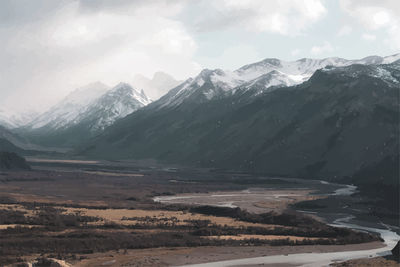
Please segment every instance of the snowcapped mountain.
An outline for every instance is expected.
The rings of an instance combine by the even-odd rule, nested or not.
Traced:
[[[31,110],[23,112],[20,112],[0,110],[0,126],[3,126],[9,129],[11,129],[19,127],[25,125],[35,119],[39,114],[38,112]]]
[[[151,79],[139,74],[135,75],[133,80],[133,84],[138,87],[143,89],[150,98],[154,100],[158,99],[162,96],[166,94],[170,89],[175,87],[182,82],[175,79],[170,75],[166,73],[162,72],[156,72]]]
[[[174,106],[180,104],[184,100],[190,99],[196,102],[203,102],[219,96],[224,96],[233,93],[231,89],[239,85],[243,82],[235,73],[224,71],[220,69],[213,70],[205,69],[200,72],[200,74],[194,78],[190,78],[170,91],[164,96],[158,100],[156,105],[160,107],[169,106]]]
[[[390,64],[356,64],[340,67],[327,66],[316,71],[308,81],[297,86],[287,87],[253,97],[252,91],[264,86],[276,86],[277,82],[290,83],[279,70],[271,71],[240,86],[249,88],[246,94],[227,94],[237,89],[228,89],[239,80],[227,78],[238,77],[219,70],[204,70],[194,79],[190,79],[169,92],[171,98],[162,98],[144,109],[116,122],[81,149],[83,155],[100,158],[121,159],[131,158],[140,159],[150,158],[208,166],[278,174],[288,176],[299,176],[344,177],[351,179],[353,174],[369,166],[360,177],[361,182],[372,167],[379,163],[384,173],[394,173],[392,177],[386,176],[385,180],[397,185],[399,120],[398,111],[399,107],[400,69],[400,60]],[[213,101],[208,101],[209,92],[226,95]],[[158,108],[157,104],[170,104],[164,108]],[[200,97],[197,101],[207,101],[203,103],[192,103],[197,99],[193,96]],[[174,100],[182,102],[167,102],[167,100]],[[377,178],[374,172],[371,177]]]
[[[102,83],[97,82],[76,90],[56,105],[46,112],[41,115],[31,123],[24,127],[19,128],[18,131],[34,143],[45,146],[64,147],[70,147],[86,140],[113,123],[117,120],[124,117],[140,108],[148,104],[152,101],[147,97],[143,91],[139,91],[126,83],[120,83],[111,89]]]
[[[152,101],[145,95],[144,90],[138,91],[126,83],[121,83],[108,91],[86,108],[85,112],[81,116],[80,121],[90,121],[92,131],[101,130],[110,125],[118,119],[124,117],[142,107],[147,105]]]
[[[234,71],[225,71],[220,69],[212,70],[204,69],[197,77],[188,79],[178,86],[174,88],[158,101],[154,105],[161,107],[179,105],[184,99],[191,99],[194,101],[201,102],[215,98],[228,96],[239,90],[244,92],[250,89],[254,90],[255,96],[263,92],[270,91],[283,86],[290,86],[300,84],[306,81],[313,75],[316,70],[324,68],[328,66],[339,67],[349,66],[355,64],[369,65],[388,64],[400,59],[400,54],[390,56],[386,57],[372,56],[357,60],[349,60],[335,57],[322,59],[315,59],[305,58],[294,61],[285,61],[273,58],[269,58],[255,63],[246,65]]]
[[[369,76],[370,77],[378,78],[388,86],[391,87],[400,87],[400,77],[398,72],[400,69],[400,59],[390,63],[377,65],[371,64],[367,65],[353,64],[355,65],[346,66],[342,68],[336,68],[328,66],[320,70],[324,72],[336,73],[340,73],[340,75],[343,79],[348,78],[359,78],[363,76],[365,77]]]
[[[39,129],[47,129],[56,130],[65,129],[83,123],[90,123],[89,127],[91,131],[102,129],[110,125],[116,120],[123,117],[136,110],[150,103],[150,101],[143,91],[139,92],[126,83],[121,83],[111,89],[107,86],[99,82],[96,82],[75,90],[59,103],[33,121],[27,126],[34,130]]]
[[[100,82],[96,82],[87,85],[83,87],[79,88],[72,92],[60,102],[38,117],[26,126],[33,129],[37,129],[45,127],[47,128],[56,129],[64,127],[71,124],[77,123],[81,114],[83,114],[88,105],[89,105],[95,101],[110,88],[104,84]]]
[[[0,111],[0,125],[5,127],[8,128],[13,128],[16,126],[14,125],[13,125],[9,119],[9,117],[6,113],[5,111],[1,110]]]

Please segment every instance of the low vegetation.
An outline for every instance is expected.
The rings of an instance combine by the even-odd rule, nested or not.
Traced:
[[[3,205],[0,211],[0,224],[10,226],[0,231],[0,265],[18,262],[23,256],[40,254],[61,259],[76,259],[78,255],[124,249],[137,249],[161,247],[227,246],[270,245],[276,246],[285,245],[343,244],[367,242],[380,239],[376,236],[327,226],[311,218],[294,213],[274,214],[276,213],[252,214],[240,209],[223,208],[204,206],[189,208],[181,207],[182,211],[152,210],[145,211],[139,210],[130,210],[132,214],[138,214],[138,216],[128,217],[121,214],[118,218],[114,216],[112,220],[105,214],[114,210],[94,210],[100,216],[91,216],[87,215],[91,209],[68,208],[42,204],[19,205],[13,204]],[[179,214],[174,217],[170,214]],[[261,239],[260,236],[269,236]]]

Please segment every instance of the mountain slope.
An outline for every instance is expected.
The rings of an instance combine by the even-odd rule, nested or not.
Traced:
[[[400,53],[386,57],[372,56],[357,60],[348,60],[340,58],[311,59],[305,58],[290,62],[272,58],[268,58],[259,62],[246,65],[232,72],[219,69],[211,70],[205,69],[197,76],[193,79],[189,79],[170,91],[155,104],[162,107],[178,105],[188,98],[193,102],[197,101],[202,102],[223,97],[230,96],[238,90],[242,91],[242,93],[251,88],[254,95],[255,95],[284,86],[290,86],[300,84],[309,79],[316,70],[331,66],[339,67],[348,66],[353,64],[374,65],[382,63],[390,63],[400,59]]]
[[[17,153],[0,151],[0,170],[29,170],[30,168],[25,159],[16,154]]]
[[[83,87],[77,89],[71,93],[60,102],[41,115],[29,124],[27,126],[33,129],[57,129],[66,127],[70,124],[74,123],[81,113],[83,113],[87,106],[93,102],[106,92],[109,88],[109,87],[99,82],[95,82],[87,85]]]
[[[0,126],[0,139],[3,140],[1,143],[6,145],[11,147],[15,146],[16,148],[15,150],[5,149],[3,148],[5,147],[0,145],[0,149],[8,151],[19,152],[23,150],[45,150],[45,149],[32,144],[25,138],[10,130],[2,126]]]
[[[151,102],[144,93],[143,91],[139,92],[126,83],[121,83],[108,91],[86,108],[84,113],[84,117],[81,118],[78,124],[84,124],[88,125],[90,131],[94,132],[102,130],[113,123],[118,119],[126,116],[136,110],[150,103]]]
[[[7,111],[3,109],[2,111],[0,108],[0,126],[7,127],[5,128],[11,129],[19,127],[27,124],[34,120],[39,114],[35,111],[29,110],[30,111],[18,112],[7,110]]]
[[[306,82],[300,85],[262,93],[256,98],[239,92],[231,96],[203,102],[184,101],[174,106],[162,106],[158,105],[163,99],[136,112],[108,128],[88,146],[81,153],[91,157],[120,158],[154,158],[170,161],[267,173],[286,176],[319,177],[334,179],[355,174],[359,170],[398,154],[399,118],[399,90],[400,70],[398,62],[390,65],[357,65],[319,70]]]
[[[78,144],[83,141],[88,139],[97,134],[106,127],[112,124],[117,120],[150,103],[150,101],[143,92],[139,92],[128,84],[121,83],[113,88],[108,89],[98,84],[92,85],[74,92],[65,99],[45,113],[27,127],[18,130],[33,142],[42,145],[60,147],[70,147]]]

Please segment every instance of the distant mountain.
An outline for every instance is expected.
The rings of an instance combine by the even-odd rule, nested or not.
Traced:
[[[194,78],[190,78],[175,88],[170,91],[158,101],[154,103],[161,107],[178,105],[185,100],[202,102],[213,99],[230,96],[240,89],[242,93],[251,88],[254,95],[273,90],[280,87],[289,86],[300,84],[306,81],[313,75],[316,70],[331,66],[339,67],[357,64],[369,65],[373,64],[390,63],[400,59],[400,54],[386,57],[372,56],[357,60],[349,60],[338,58],[313,59],[305,58],[290,62],[273,58],[269,58],[252,64],[246,65],[232,72],[219,69],[212,70],[204,69],[199,75]]]
[[[11,129],[19,127],[25,125],[34,119],[39,115],[36,111],[31,110],[23,112],[19,112],[7,110],[7,111],[3,109],[2,111],[0,108],[0,126],[3,126],[9,129]]]
[[[106,93],[109,87],[99,82],[95,82],[87,85],[83,87],[77,89],[71,93],[60,102],[38,117],[26,126],[33,129],[49,128],[47,129],[58,129],[68,127],[68,125],[76,123],[79,118],[85,111],[88,106],[94,102],[99,98],[105,93]]]
[[[58,104],[40,116],[27,126],[19,129],[19,132],[35,143],[42,145],[69,147],[89,138],[97,134],[106,127],[112,124],[117,120],[150,103],[150,101],[143,91],[139,91],[125,83],[121,83],[110,89],[106,86],[100,83],[94,83],[73,92]]]
[[[54,148],[48,147],[44,147],[34,144],[32,144],[29,140],[14,132],[16,129],[10,130],[0,125],[0,151],[4,151],[13,152],[26,156],[27,155],[39,155],[37,154],[45,155],[54,154],[58,152],[65,152],[65,150],[61,151]]]
[[[171,95],[180,97],[168,98],[168,94],[159,100],[115,123],[93,140],[83,149],[79,150],[80,154],[91,157],[119,159],[126,158],[153,158],[166,161],[240,170],[284,176],[331,179],[336,180],[346,177],[357,177],[356,182],[364,178],[356,175],[369,168],[375,169],[379,166],[384,166],[385,172],[381,174],[384,182],[395,186],[398,181],[398,162],[389,159],[397,159],[399,152],[399,116],[400,60],[391,64],[381,65],[363,65],[357,64],[340,67],[326,67],[315,72],[309,80],[299,85],[263,92],[254,97],[254,92],[258,92],[258,84],[249,87],[246,92],[237,89],[230,96],[206,98],[209,92],[223,93],[227,91],[225,86],[236,81],[216,77],[224,77],[223,73],[216,71],[203,71],[196,79],[190,80],[170,91]],[[177,102],[165,102],[170,99]]]
[[[79,115],[81,116],[74,121],[78,124],[84,124],[88,125],[91,131],[95,131],[102,130],[112,124],[118,119],[122,118],[144,106],[148,105],[151,101],[148,99],[143,90],[139,92],[127,83],[121,83],[116,86],[105,93],[99,98],[86,107],[84,113]]]
[[[8,115],[4,112],[6,111],[0,110],[0,126],[2,126],[8,128],[14,128],[15,126],[10,120]]]
[[[156,100],[167,93],[171,89],[177,86],[182,82],[175,79],[170,75],[166,73],[162,72],[156,72],[151,79],[139,74],[135,75],[133,82],[134,85],[140,88],[142,88],[151,99]]]

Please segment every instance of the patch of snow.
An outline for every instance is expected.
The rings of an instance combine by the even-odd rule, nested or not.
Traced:
[[[52,107],[51,109],[40,116],[29,125],[33,129],[38,129],[44,127],[55,130],[69,127],[80,123],[84,121],[91,121],[91,128],[93,131],[104,128],[114,123],[117,119],[122,118],[142,107],[147,105],[152,101],[141,91],[135,89],[126,83],[120,83],[116,86],[110,89],[106,86],[100,83],[95,83],[76,90],[69,95],[58,104]]]
[[[170,91],[159,103],[160,107],[179,104],[189,97],[195,92],[201,88],[202,92],[206,99],[210,100],[220,94],[229,95],[234,93],[238,90],[245,90],[257,85],[258,91],[253,94],[257,95],[262,92],[269,91],[284,86],[291,86],[300,84],[306,81],[319,69],[327,69],[328,66],[339,67],[344,67],[356,64],[369,65],[373,64],[392,63],[400,58],[400,54],[386,57],[372,56],[356,60],[351,60],[335,57],[320,59],[305,58],[294,61],[285,61],[273,58],[266,59],[255,63],[246,65],[234,71],[224,71],[219,69],[213,70],[204,69],[192,80],[188,80]],[[376,75],[386,75],[386,79],[392,79],[393,83],[398,81],[382,72]],[[203,88],[206,82],[210,82],[210,88]]]
[[[393,55],[384,57],[383,60],[382,64],[389,64],[394,62],[398,60],[400,60],[400,53]]]

